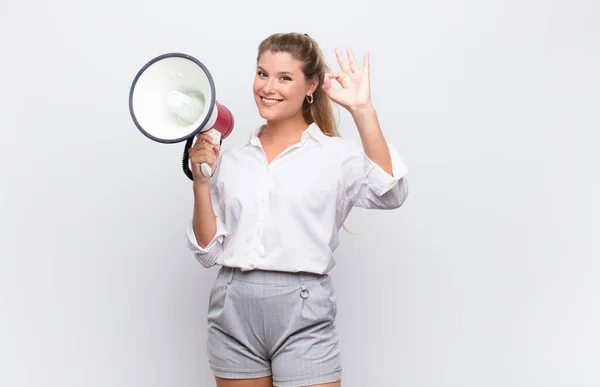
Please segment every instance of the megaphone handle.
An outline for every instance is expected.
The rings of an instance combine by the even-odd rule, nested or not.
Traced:
[[[202,175],[206,177],[210,177],[212,174],[212,168],[206,163],[202,163],[201,166],[201,171]]]
[[[217,130],[213,128],[203,133],[211,137],[211,140],[212,138],[214,144],[219,144],[221,141],[221,133]],[[212,168],[206,163],[202,163],[201,166],[201,171],[203,175],[203,176],[208,177],[212,176]]]
[[[189,159],[189,149],[191,148],[193,141],[193,137],[187,140],[185,148],[183,154],[182,166],[185,174],[189,179],[193,181],[193,174],[188,165]],[[212,169],[207,163],[201,163],[201,173],[206,177],[212,176]]]

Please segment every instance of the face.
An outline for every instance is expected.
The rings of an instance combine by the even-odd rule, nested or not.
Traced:
[[[314,92],[318,83],[318,79],[309,83],[301,69],[301,62],[293,58],[289,53],[283,52],[274,53],[267,50],[259,59],[253,89],[256,103],[261,117],[267,120],[285,120],[301,114],[301,108],[306,96]]]

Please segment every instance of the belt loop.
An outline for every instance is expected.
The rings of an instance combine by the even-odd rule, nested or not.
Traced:
[[[228,268],[229,272],[229,277],[228,282],[229,286],[232,282],[234,278],[235,272],[235,268],[231,267]]]

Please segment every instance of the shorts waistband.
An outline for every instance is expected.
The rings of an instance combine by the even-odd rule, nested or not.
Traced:
[[[254,269],[256,270],[243,271],[239,268],[234,268],[226,266],[222,266],[220,269],[220,273],[229,277],[229,282],[233,280],[237,280],[255,284],[274,285],[297,284],[317,280],[328,277],[328,274],[321,274],[306,272],[287,272],[262,270]]]

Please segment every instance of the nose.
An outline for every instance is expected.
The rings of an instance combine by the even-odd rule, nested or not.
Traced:
[[[267,94],[274,94],[276,90],[275,87],[275,80],[272,78],[268,78],[264,83],[262,88],[264,93]]]

